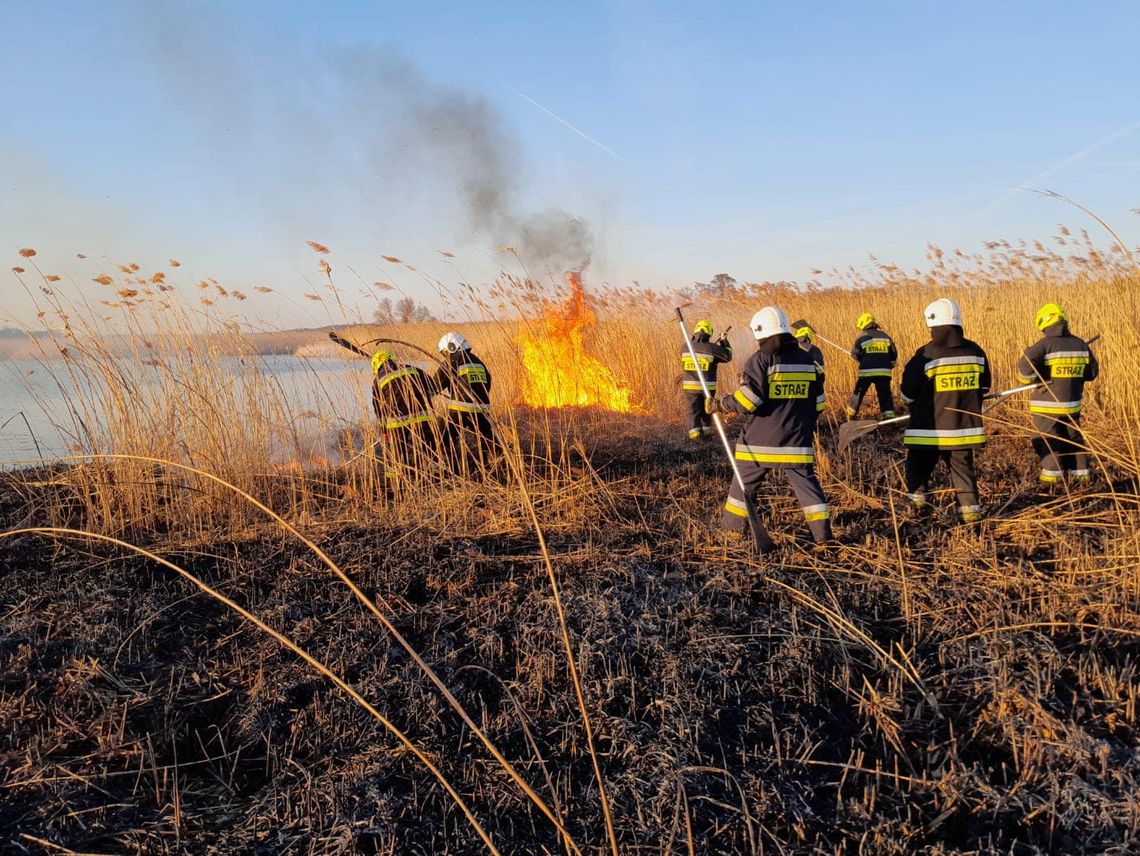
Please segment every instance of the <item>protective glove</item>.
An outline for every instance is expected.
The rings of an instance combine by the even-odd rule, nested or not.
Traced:
[[[729,348],[730,346],[729,340],[725,337],[721,337],[721,338],[717,340],[715,344],[720,347],[725,348]]]
[[[725,410],[718,399],[715,396],[706,398],[704,404],[704,409],[706,414],[724,413]]]

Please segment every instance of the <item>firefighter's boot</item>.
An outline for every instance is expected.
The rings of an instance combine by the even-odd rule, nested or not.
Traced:
[[[1092,472],[1087,468],[1066,470],[1066,479],[1070,487],[1070,491],[1085,491],[1089,489],[1092,484]]]
[[[983,513],[980,505],[961,505],[958,510],[960,523],[965,526],[972,528],[977,528],[983,519]]]
[[[808,525],[814,545],[817,547],[825,547],[834,542],[830,518],[824,518],[824,519],[808,521]]]
[[[933,515],[933,507],[927,499],[924,492],[919,491],[914,493],[908,493],[906,496],[907,502],[905,508],[905,522],[916,522],[928,519]]]

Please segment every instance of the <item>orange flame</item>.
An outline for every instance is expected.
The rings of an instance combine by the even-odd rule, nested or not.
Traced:
[[[517,341],[521,348],[523,365],[526,371],[522,378],[522,400],[530,406],[548,408],[591,406],[618,412],[639,412],[640,408],[631,399],[632,391],[618,382],[614,374],[604,363],[587,353],[584,343],[585,334],[597,324],[596,316],[588,303],[579,272],[567,273],[570,293],[564,304],[548,304],[541,321],[520,332]]]

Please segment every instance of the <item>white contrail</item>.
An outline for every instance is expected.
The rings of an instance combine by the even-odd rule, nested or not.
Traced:
[[[1140,128],[1140,120],[1132,122],[1128,125],[1113,132],[1101,139],[1096,141],[1088,146],[1051,167],[1027,180],[1024,184],[1032,184],[1048,178],[1056,174],[1062,170],[1083,160],[1094,151]]]
[[[1067,168],[1081,162],[1090,154],[1108,144],[1140,128],[1140,120],[1137,120],[1095,141],[1084,148],[1020,183],[1018,187],[1012,188],[984,209],[973,215],[977,218],[990,214],[1018,193],[1019,188],[1030,187],[1053,176]]]
[[[543,105],[521,91],[517,91],[520,96],[559,122],[584,139],[598,147],[613,157],[628,165],[628,162],[623,157],[607,146],[598,140],[579,129],[572,124]]]

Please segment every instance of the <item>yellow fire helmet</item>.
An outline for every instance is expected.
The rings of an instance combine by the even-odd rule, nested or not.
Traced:
[[[710,336],[713,334],[714,330],[712,323],[706,319],[702,319],[697,321],[694,328],[695,333],[703,333]]]
[[[875,323],[875,319],[871,312],[864,312],[859,315],[856,321],[856,327],[860,330],[865,330],[871,325]]]
[[[385,350],[378,350],[371,356],[371,365],[373,374],[378,374],[382,366],[387,362],[394,359],[394,354]]]
[[[1054,303],[1047,303],[1036,312],[1035,323],[1039,331],[1043,331],[1049,327],[1061,321],[1068,321],[1069,317],[1065,310],[1059,305]]]

